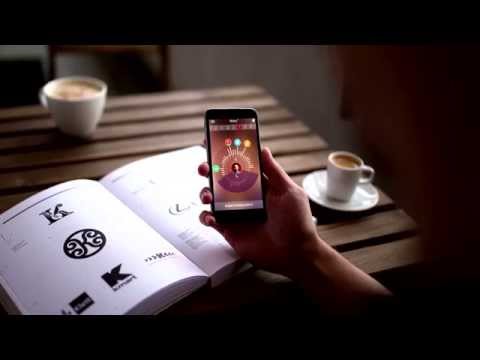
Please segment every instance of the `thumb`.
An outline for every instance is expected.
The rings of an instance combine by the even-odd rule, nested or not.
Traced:
[[[263,170],[268,179],[269,186],[272,190],[281,191],[285,190],[294,183],[292,181],[288,175],[273,157],[273,156],[269,148],[265,147],[262,151],[262,160]]]

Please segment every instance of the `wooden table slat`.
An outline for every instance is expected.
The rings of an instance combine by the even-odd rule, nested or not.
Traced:
[[[330,151],[314,152],[301,154],[281,157],[275,158],[279,163],[285,170],[290,175],[298,173],[302,173],[319,169],[326,168],[328,156],[333,150],[328,150]]]
[[[33,191],[35,192],[26,192],[18,193],[10,195],[6,195],[0,196],[0,213],[2,213],[15,205],[20,202],[35,194],[38,191]]]
[[[240,86],[193,90],[179,90],[160,93],[127,95],[121,96],[110,97],[107,106],[108,110],[130,107],[139,107],[165,105],[176,103],[196,102],[208,99],[235,98],[258,96],[266,94],[265,89],[256,85],[246,85]]]
[[[272,153],[276,156],[286,155],[289,154],[303,152],[323,150],[328,148],[328,145],[322,138],[315,134],[310,135],[294,136],[286,138],[277,139],[264,141],[264,145],[269,147]],[[293,147],[292,144],[296,144]]]
[[[342,255],[362,270],[372,275],[387,270],[391,270],[420,263],[422,259],[420,248],[420,238],[415,236],[384,244],[370,246],[345,252]]]
[[[100,126],[95,132],[90,141],[97,141],[114,140],[159,134],[164,133],[172,133],[185,131],[204,130],[204,120],[202,116],[195,117],[167,120],[132,123],[133,124],[117,124],[106,126]],[[72,138],[64,135],[58,131],[49,131],[48,133],[26,134],[14,134],[0,138],[0,151],[8,150],[12,150],[18,151],[24,148],[39,146],[48,146],[52,147],[74,142]],[[299,121],[294,119],[292,114],[286,110],[281,108],[260,111],[260,120],[262,124],[262,136],[272,131],[267,125],[278,123],[286,123],[275,128],[279,136],[282,136],[290,134],[295,135],[302,133],[306,133],[310,131],[304,124]]]
[[[208,100],[197,103],[175,104],[176,105],[157,107],[153,108],[127,109],[113,112],[105,113],[102,119],[102,123],[106,124],[117,123],[128,121],[136,121],[148,119],[153,119],[191,116],[194,115],[203,115],[207,109],[211,108],[232,107],[248,107],[261,108],[274,107],[279,105],[278,101],[274,98],[266,95],[247,98],[237,99],[228,99]]]
[[[73,147],[0,156],[0,169],[12,171],[16,169],[33,168],[38,168],[46,166],[101,159],[139,154],[151,154],[159,152],[163,152],[202,143],[204,138],[204,131],[195,131],[176,134],[161,135],[108,142],[85,144]],[[311,134],[282,139],[264,140],[264,145],[270,147],[273,154],[278,154],[282,155],[295,151],[310,151],[326,149],[327,143],[317,135]],[[296,146],[292,147],[293,142]]]
[[[125,107],[162,105],[179,102],[191,102],[214,98],[237,97],[260,95],[266,92],[264,89],[258,86],[252,85],[229,87],[200,90],[184,90],[172,91],[164,93],[139,94],[109,97],[105,107],[107,111]],[[0,120],[12,120],[33,117],[40,117],[48,115],[48,111],[40,105],[29,105],[19,107],[0,109]]]
[[[351,220],[325,225],[318,225],[317,230],[321,238],[334,247],[372,239],[398,233],[414,231],[416,228],[416,223],[402,210],[397,209],[389,211],[381,212]]]
[[[265,95],[261,97],[256,97],[241,99],[225,99],[213,101],[209,100],[193,104],[187,104],[167,106],[151,108],[128,109],[104,113],[100,123],[101,125],[143,121],[185,117],[196,115],[203,115],[208,108],[237,107],[253,107],[259,109],[272,108],[279,105],[277,101],[273,97]],[[17,133],[20,131],[46,130],[55,128],[54,121],[50,118],[43,118],[39,119],[28,119],[18,122],[6,121],[0,122],[0,134]]]

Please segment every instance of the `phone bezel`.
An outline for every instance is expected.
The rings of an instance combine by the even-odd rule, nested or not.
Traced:
[[[241,222],[245,221],[250,222],[263,222],[267,219],[265,196],[265,192],[266,188],[265,179],[263,175],[263,166],[261,158],[260,126],[257,111],[252,108],[233,108],[229,109],[210,109],[205,112],[205,125],[207,153],[208,163],[211,170],[212,166],[210,140],[210,119],[216,119],[255,118],[257,127],[256,133],[259,158],[259,169],[261,176],[261,180],[262,198],[264,207],[260,209],[227,210],[217,211],[215,208],[215,195],[213,187],[213,177],[211,173],[209,175],[209,182],[213,197],[211,205],[211,209],[215,216],[217,222],[221,223],[236,222]]]

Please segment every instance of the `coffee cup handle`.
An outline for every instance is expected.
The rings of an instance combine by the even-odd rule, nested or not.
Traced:
[[[39,100],[41,105],[47,109],[48,109],[48,105],[45,93],[44,92],[44,88],[41,88],[39,91]]]
[[[363,167],[362,165],[362,175],[359,180],[360,185],[361,184],[370,183],[373,181],[375,175],[375,171],[372,167],[364,165]]]

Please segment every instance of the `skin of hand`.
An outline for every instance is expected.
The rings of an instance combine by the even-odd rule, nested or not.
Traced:
[[[303,261],[304,254],[320,251],[322,244],[317,234],[307,197],[303,189],[294,183],[274,159],[268,149],[263,149],[262,154],[264,171],[268,179],[268,188],[266,194],[266,206],[268,213],[268,220],[262,224],[245,224],[241,223],[224,225],[216,223],[214,216],[211,212],[203,212],[200,217],[201,223],[216,228],[227,240],[241,257],[256,264],[260,267],[273,271],[280,272],[291,275],[292,271],[291,267],[296,263]],[[200,195],[202,202],[207,204],[212,202],[212,194],[209,188],[204,188]],[[209,165],[205,163],[200,165],[199,172],[201,176],[209,176]]]
[[[320,238],[314,225],[307,195],[301,187],[294,183],[273,157],[269,149],[264,147],[261,154],[264,173],[267,180],[266,205],[268,219],[264,224],[244,223],[222,224],[217,223],[213,214],[207,211],[201,213],[200,220],[204,225],[213,227],[222,234],[240,257],[261,268],[282,274],[298,282],[306,288],[321,302],[328,302],[330,306],[337,306],[341,312],[346,308],[351,308],[356,299],[377,295],[389,295],[389,291],[375,280],[350,263]],[[209,188],[204,188],[199,195],[204,204],[212,203],[213,197]],[[209,167],[207,163],[202,163],[197,170],[201,176],[209,177]]]

